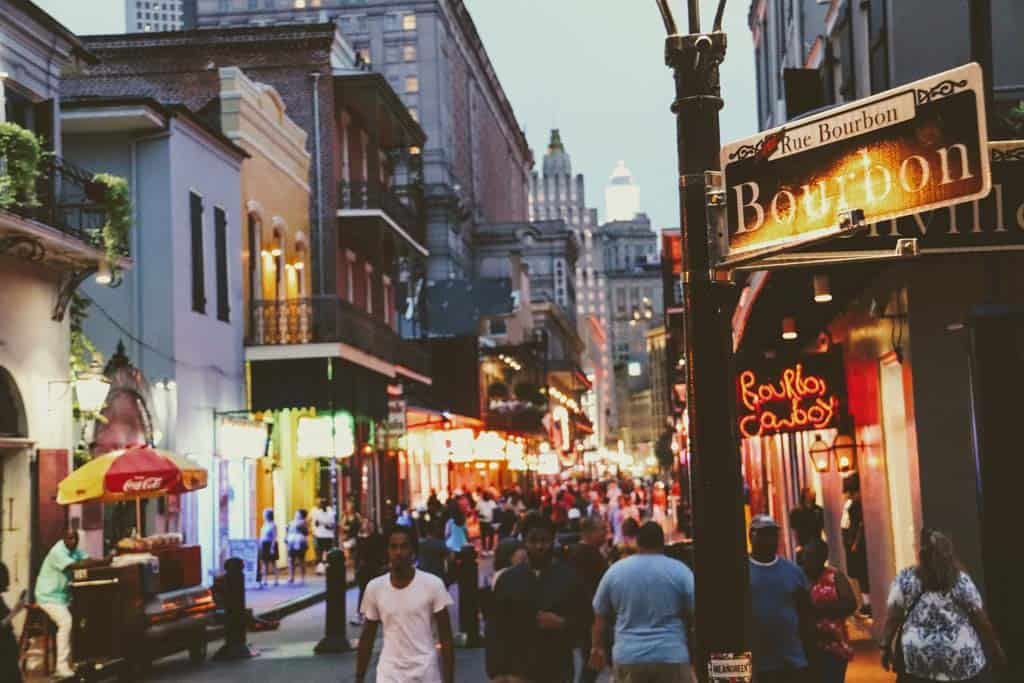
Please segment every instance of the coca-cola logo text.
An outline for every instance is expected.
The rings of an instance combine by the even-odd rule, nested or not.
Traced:
[[[143,476],[134,476],[125,480],[122,486],[122,490],[126,493],[135,492],[149,492],[158,490],[162,487],[163,481],[162,477],[153,476],[149,477]]]

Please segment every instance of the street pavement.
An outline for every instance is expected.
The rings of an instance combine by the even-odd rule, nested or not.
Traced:
[[[313,655],[313,648],[323,635],[325,615],[325,604],[321,603],[285,618],[277,631],[249,634],[248,642],[258,655],[250,659],[231,662],[215,662],[212,657],[221,643],[211,643],[211,659],[201,666],[191,666],[186,656],[178,656],[155,663],[148,681],[188,681],[198,683],[213,683],[247,681],[271,682],[278,681],[335,681],[348,683],[354,680],[356,657],[354,652],[341,655]],[[456,649],[457,680],[461,683],[486,682],[483,649]],[[357,591],[349,590],[347,603],[350,615],[354,614]],[[352,639],[358,637],[359,628],[349,626],[349,634]],[[379,638],[373,661],[379,652]],[[370,681],[375,680],[371,669]]]

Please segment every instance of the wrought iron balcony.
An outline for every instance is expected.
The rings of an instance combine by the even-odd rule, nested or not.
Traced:
[[[421,246],[425,244],[425,222],[423,213],[422,190],[418,185],[388,187],[380,183],[355,182],[341,181],[339,185],[339,209],[343,211],[350,210],[378,210],[384,213]]]
[[[104,249],[102,229],[108,218],[108,208],[106,202],[106,186],[102,183],[94,181],[92,173],[78,167],[59,157],[49,156],[41,160],[36,188],[37,198],[35,203],[21,203],[17,201],[6,208],[10,212],[46,225],[96,248]],[[122,257],[129,255],[126,243],[121,250]]]
[[[337,296],[319,296],[285,301],[259,300],[252,302],[250,309],[250,323],[247,345],[274,345],[320,343],[343,343],[388,363],[399,365],[424,376],[430,376],[430,361],[428,352],[414,343],[401,338],[392,328]]]

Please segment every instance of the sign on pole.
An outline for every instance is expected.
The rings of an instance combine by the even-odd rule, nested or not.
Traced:
[[[878,223],[985,197],[991,188],[981,68],[974,63],[729,144],[722,149],[727,229],[721,239],[716,267],[728,268],[851,232],[865,224]]]
[[[916,241],[915,256],[957,253],[981,253],[1005,251],[1024,251],[1024,140],[994,141],[989,143],[992,190],[987,197],[933,210],[927,210],[897,219],[871,223],[864,229],[847,239],[833,240],[762,259],[752,263],[751,268],[766,269],[882,259],[892,259],[901,241],[912,240]]]

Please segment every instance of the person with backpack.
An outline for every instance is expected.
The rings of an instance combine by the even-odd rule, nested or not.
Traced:
[[[924,528],[921,534],[918,565],[902,570],[893,582],[888,596],[882,658],[883,668],[897,673],[899,683],[922,683],[928,681],[984,681],[989,668],[1003,669],[1006,665],[1006,657],[984,608],[980,592],[956,559],[951,540],[940,532]]]

